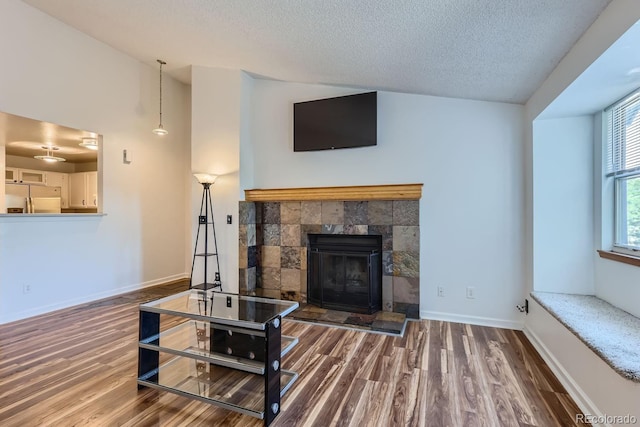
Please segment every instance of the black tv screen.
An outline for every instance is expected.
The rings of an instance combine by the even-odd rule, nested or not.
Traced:
[[[311,151],[372,146],[377,145],[377,92],[372,92],[304,102],[294,103],[294,152]]]

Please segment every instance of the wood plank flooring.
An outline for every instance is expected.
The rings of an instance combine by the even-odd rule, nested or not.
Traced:
[[[300,342],[283,360],[283,368],[300,372],[300,378],[283,398],[282,411],[272,426],[574,426],[578,408],[521,332],[437,321],[409,322],[403,338],[294,322],[285,320],[282,333],[300,337]],[[136,390],[137,368],[138,304],[185,288],[184,282],[144,290],[0,326],[0,426],[261,426],[260,420],[171,394],[150,389]]]

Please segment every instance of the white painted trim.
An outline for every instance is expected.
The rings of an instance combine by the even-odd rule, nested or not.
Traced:
[[[573,378],[553,355],[536,334],[525,325],[523,331],[525,335],[529,340],[548,366],[570,395],[584,414],[591,414],[600,417],[604,415],[587,395]],[[585,345],[585,349],[590,350]]]
[[[73,299],[68,300],[58,303],[39,307],[15,313],[8,317],[0,317],[0,325],[15,321],[24,319],[81,304],[119,295],[138,290],[177,280],[188,279],[189,275],[185,273],[181,273],[162,278],[156,279],[141,283],[115,289],[109,291],[101,292]]]
[[[463,315],[449,313],[421,310],[420,315],[421,319],[435,320],[469,324],[483,326],[495,327],[505,329],[522,330],[524,325],[524,320],[520,322],[513,321],[495,318],[484,317]]]

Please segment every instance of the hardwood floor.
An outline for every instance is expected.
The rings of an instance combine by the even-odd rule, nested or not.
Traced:
[[[521,332],[437,321],[409,322],[403,338],[294,322],[284,320],[282,333],[300,337],[300,342],[283,360],[283,367],[300,372],[300,377],[284,398],[281,412],[273,426],[573,426],[578,408]],[[261,426],[259,420],[168,393],[147,389],[138,391],[136,386],[137,364],[138,304],[185,288],[184,282],[132,293],[0,326],[0,426]]]

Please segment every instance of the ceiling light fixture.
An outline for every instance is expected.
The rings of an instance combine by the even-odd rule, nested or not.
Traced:
[[[167,63],[157,58],[157,62],[160,64],[159,71],[159,100],[159,124],[158,128],[152,130],[153,133],[160,136],[167,135],[168,131],[163,128],[162,121],[162,66]]]
[[[49,146],[42,146],[43,149],[45,149],[47,154],[43,156],[42,155],[38,156],[34,156],[35,159],[43,160],[50,163],[55,162],[63,162],[67,160],[65,158],[53,156],[53,152],[59,150],[59,147]]]
[[[98,150],[98,143],[97,139],[93,138],[82,138],[82,142],[78,145],[83,147],[94,151]]]

